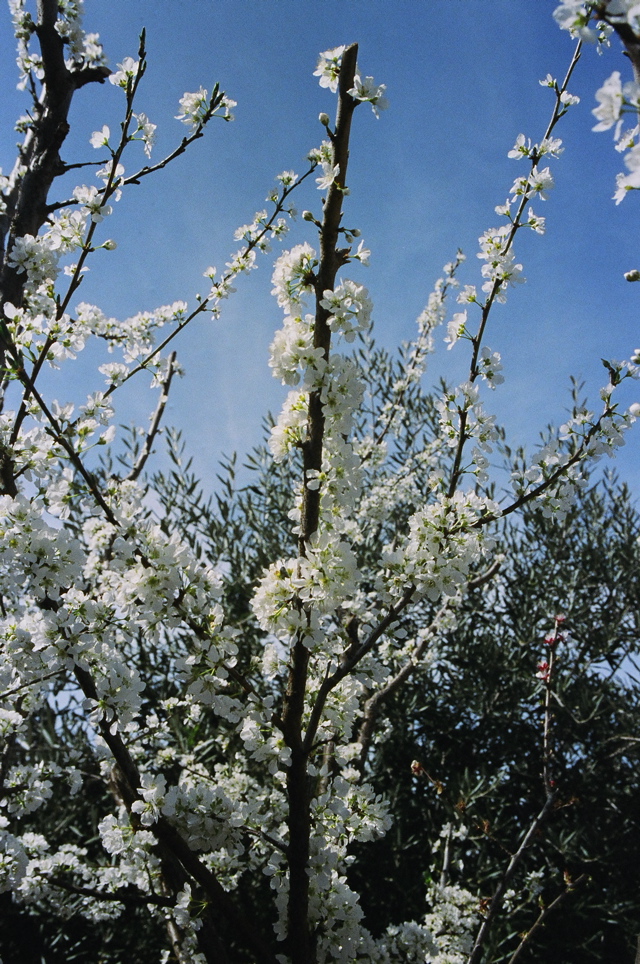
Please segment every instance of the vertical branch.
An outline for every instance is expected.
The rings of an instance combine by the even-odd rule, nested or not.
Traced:
[[[308,920],[309,890],[308,862],[311,826],[310,809],[310,787],[307,769],[308,747],[304,744],[302,732],[309,658],[309,652],[300,634],[293,648],[282,714],[284,738],[291,752],[287,778],[289,846],[288,859],[290,882],[288,913],[288,948],[293,964],[313,964],[315,953]],[[333,289],[337,272],[347,259],[348,251],[338,249],[338,243],[349,151],[351,121],[356,102],[347,92],[353,87],[358,47],[354,44],[344,50],[339,78],[339,99],[335,132],[332,136],[333,148],[332,164],[340,169],[327,194],[320,234],[320,261],[315,282],[316,306],[314,334],[314,347],[321,348],[325,359],[330,356],[331,332],[328,322],[330,312],[320,304],[325,290]],[[320,388],[310,392],[306,439],[303,445],[304,489],[298,553],[304,557],[309,539],[318,529],[320,509],[320,490],[311,490],[306,485],[307,471],[322,469],[325,423]]]
[[[329,358],[331,339],[331,331],[327,322],[331,311],[321,306],[324,290],[333,290],[337,272],[347,261],[348,249],[338,249],[338,244],[349,152],[349,140],[352,116],[357,103],[347,92],[353,87],[358,46],[354,44],[344,50],[339,79],[339,99],[336,126],[333,136],[333,166],[339,165],[339,173],[328,190],[320,234],[320,262],[315,283],[316,303],[314,334],[314,348],[321,348],[325,359]],[[305,475],[310,470],[321,470],[323,453],[324,421],[320,388],[310,392],[306,442],[303,446],[303,463]],[[300,553],[304,556],[306,543],[318,528],[321,488],[310,490],[305,486],[304,490],[300,536]]]
[[[33,91],[33,119],[20,149],[11,178],[11,188],[6,197],[6,210],[0,217],[0,411],[8,382],[7,355],[15,356],[13,341],[4,321],[4,306],[8,303],[21,307],[26,276],[6,262],[16,239],[28,235],[36,236],[48,216],[47,198],[52,182],[66,170],[59,152],[69,130],[68,115],[74,91],[89,82],[104,82],[111,72],[106,66],[98,65],[70,71],[65,62],[63,39],[55,28],[59,12],[57,0],[38,0],[35,29],[41,48],[44,78],[39,99]],[[17,492],[11,461],[7,453],[0,451],[0,492],[15,496]]]
[[[640,83],[640,39],[629,24],[623,21],[617,21],[614,14],[607,16],[607,9],[597,11],[598,15],[602,15],[603,19],[611,25],[623,44],[626,52],[632,65],[635,83]]]
[[[548,667],[545,672],[544,681],[545,688],[544,711],[543,742],[543,771],[542,775],[545,792],[548,796],[553,793],[554,781],[552,775],[552,765],[553,759],[552,736],[553,714],[551,705],[552,695],[552,685],[555,657],[554,649],[550,648]]]
[[[544,711],[542,761],[542,776],[545,793],[549,796],[554,793],[555,783],[553,771],[554,756],[553,743],[553,728],[554,718],[552,707],[553,687],[557,645],[566,639],[566,635],[561,630],[566,618],[563,614],[554,616],[554,631],[544,638],[549,650],[549,658],[539,663],[537,676],[543,683],[545,692],[544,697]]]
[[[501,909],[504,899],[507,887],[523,858],[525,852],[556,804],[557,793],[551,771],[553,759],[552,738],[552,728],[553,718],[551,705],[553,672],[555,657],[555,647],[564,637],[560,629],[566,618],[562,615],[556,615],[554,632],[545,638],[550,650],[549,660],[539,663],[538,678],[542,680],[545,687],[544,716],[542,755],[542,774],[546,799],[541,812],[535,817],[517,851],[512,857],[500,880],[490,904],[487,915],[479,931],[467,964],[479,964],[490,927]],[[519,954],[519,948],[513,959]]]

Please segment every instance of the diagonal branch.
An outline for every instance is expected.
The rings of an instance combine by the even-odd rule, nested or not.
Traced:
[[[469,372],[469,382],[474,383],[480,374],[478,364],[483,339],[490,313],[504,282],[498,277],[494,282],[486,302],[482,308],[481,320],[477,334],[471,339],[473,348]],[[462,458],[466,443],[472,437],[467,432],[469,409],[459,410],[460,418],[458,440],[447,494],[451,499],[456,491],[462,472]],[[556,100],[550,121],[544,134],[543,141],[549,138],[559,120],[567,110],[561,99],[561,95],[567,88],[570,79],[581,56],[582,43],[580,40],[576,45],[572,59],[564,79],[560,87],[556,87]],[[526,206],[530,203],[529,193],[525,190],[500,254],[506,255],[511,248],[516,234],[522,225],[522,221]],[[531,158],[532,170],[540,160],[536,153]]]
[[[148,828],[158,840],[179,863],[190,877],[201,887],[219,918],[229,922],[244,945],[253,952],[257,964],[276,964],[276,960],[263,936],[259,933],[253,922],[247,918],[224,889],[213,872],[204,864],[175,827],[163,816]],[[129,812],[133,803],[141,799],[138,790],[141,785],[140,772],[118,731],[111,733],[111,723],[103,718],[98,725],[101,736],[109,748],[118,768],[119,774],[118,789]],[[98,694],[93,678],[87,670],[75,665],[74,674],[86,698],[98,702]]]
[[[563,892],[558,895],[549,905],[541,909],[537,919],[532,926],[523,936],[518,946],[513,954],[509,959],[508,964],[515,964],[522,951],[529,944],[532,937],[543,925],[548,917],[554,912],[565,899],[579,887],[589,880],[588,874],[583,874],[574,881],[568,882]]]
[[[480,964],[483,952],[484,945],[488,937],[490,929],[502,907],[508,886],[523,858],[526,851],[541,827],[546,821],[555,803],[556,797],[553,793],[547,796],[543,808],[533,820],[522,840],[518,849],[511,858],[501,877],[490,903],[487,914],[479,930],[471,952],[467,960],[467,964]]]
[[[153,443],[159,430],[160,424],[168,398],[171,384],[175,371],[176,352],[174,351],[169,355],[167,373],[161,387],[161,393],[151,426],[140,454],[133,468],[127,477],[125,481],[134,481],[138,479],[151,453]]]

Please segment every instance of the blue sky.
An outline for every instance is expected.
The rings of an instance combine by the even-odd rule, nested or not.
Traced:
[[[80,296],[119,318],[181,298],[193,305],[195,293],[207,288],[201,272],[211,263],[222,267],[237,247],[232,233],[262,207],[275,175],[285,169],[303,170],[305,153],[323,139],[317,113],[334,111],[334,98],[312,76],[319,50],[357,40],[361,69],[387,85],[390,107],[377,121],[367,106],[358,109],[354,122],[345,223],[360,228],[372,255],[370,268],[350,272],[371,289],[377,338],[389,347],[410,336],[442,265],[461,247],[468,259],[460,280],[480,285],[477,236],[501,222],[494,211],[524,167],[506,157],[519,132],[539,141],[551,112],[552,94],[537,83],[549,72],[561,80],[572,54],[572,41],[552,20],[553,0],[301,0],[86,0],[86,29],[100,32],[111,66],[136,53],[139,30],[146,26],[149,67],[137,105],[158,125],[155,161],[180,140],[185,128],[174,119],[182,93],[218,82],[238,104],[234,124],[212,123],[204,139],[166,171],[129,190],[105,225],[104,236],[116,238],[118,250],[97,255]],[[485,402],[506,426],[511,444],[533,444],[546,423],[564,421],[570,374],[583,378],[593,406],[606,377],[599,358],[624,358],[640,345],[639,286],[625,282],[623,272],[640,266],[640,196],[631,195],[617,208],[611,199],[621,160],[608,133],[592,134],[594,93],[614,69],[632,77],[615,39],[603,56],[586,47],[570,89],[582,98],[556,130],[566,146],[561,159],[551,162],[557,184],[548,201],[533,206],[548,219],[546,236],[521,233],[515,249],[528,283],[510,291],[507,305],[496,307],[486,343],[501,353],[506,381]],[[273,251],[228,302],[220,322],[200,320],[176,344],[188,376],[174,384],[166,420],[183,429],[199,473],[213,480],[220,452],[243,451],[260,439],[260,419],[267,407],[277,411],[284,393],[267,368],[268,347],[282,315],[269,293]],[[122,92],[108,84],[79,91],[71,117],[73,130],[63,155],[67,161],[95,159],[88,137],[105,123],[117,129]],[[1,123],[0,164],[6,172],[13,164],[13,120],[26,109],[26,97],[15,90],[13,45],[7,13],[0,33]],[[67,367],[51,381],[50,391],[59,398],[96,387],[96,355],[90,351],[83,362]],[[427,378],[464,379],[468,353],[462,343],[449,353],[441,344]],[[120,402],[119,420],[144,422],[155,403],[142,380]],[[621,476],[640,488],[640,433],[634,432],[618,460]],[[320,212],[320,196],[313,183],[296,199],[298,208]],[[299,219],[287,243],[316,240]],[[640,386],[634,382],[624,401],[640,400]],[[143,159],[141,151],[129,158],[129,171]]]

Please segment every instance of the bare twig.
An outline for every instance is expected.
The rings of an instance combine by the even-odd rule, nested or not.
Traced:
[[[508,865],[502,875],[489,905],[487,914],[480,927],[471,952],[466,964],[480,964],[483,948],[488,936],[491,927],[502,907],[508,885],[513,877],[521,862],[526,851],[541,827],[549,816],[555,802],[555,794],[550,794],[545,801],[543,808],[534,819],[522,840],[518,849],[512,856]]]
[[[117,902],[132,905],[140,905],[149,904],[157,906],[170,907],[175,906],[175,901],[168,897],[155,894],[147,894],[132,887],[127,889],[123,888],[110,892],[100,891],[91,887],[78,886],[59,877],[53,876],[47,879],[51,884],[71,893],[105,902]]]
[[[564,891],[556,897],[554,901],[547,906],[542,908],[537,919],[530,929],[523,936],[520,943],[513,954],[509,959],[508,964],[515,964],[523,949],[529,944],[532,937],[544,924],[551,913],[559,907],[562,902],[579,887],[589,879],[588,874],[583,874],[574,881],[568,883]]]
[[[134,481],[138,479],[151,453],[153,443],[157,435],[164,410],[167,402],[171,384],[175,371],[176,352],[172,351],[168,359],[167,373],[161,385],[161,393],[155,413],[153,417],[150,429],[146,437],[144,445],[138,459],[126,479],[128,481]]]

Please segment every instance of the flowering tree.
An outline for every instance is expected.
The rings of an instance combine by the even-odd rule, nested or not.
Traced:
[[[570,643],[560,614],[548,626],[547,653],[533,675],[542,706],[539,801],[531,818],[496,862],[491,895],[449,872],[450,858],[425,888],[426,914],[381,930],[366,920],[354,886],[368,843],[384,836],[391,824],[387,802],[372,787],[377,742],[385,741],[384,708],[438,652],[474,592],[499,593],[505,526],[517,513],[535,511],[559,525],[584,486],[589,463],[614,452],[640,408],[621,409],[615,390],[638,371],[635,362],[609,362],[599,415],[576,402],[571,419],[544,440],[533,457],[511,459],[511,488],[500,500],[489,472],[489,455],[506,448],[481,393],[502,383],[500,355],[485,344],[492,311],[523,278],[513,245],[520,230],[544,233],[544,220],[531,206],[547,199],[554,182],[549,163],[562,152],[555,128],[576,100],[567,88],[581,52],[579,40],[564,81],[547,76],[551,119],[537,144],[520,134],[510,156],[527,164],[497,213],[502,223],[480,237],[481,284],[461,286],[446,337],[449,347],[469,344],[468,378],[437,396],[423,394],[420,380],[464,259],[460,253],[445,269],[419,319],[416,339],[394,360],[376,348],[371,335],[371,304],[364,286],[341,273],[369,258],[358,231],[343,226],[351,126],[356,108],[369,104],[376,116],[386,107],[385,88],[359,70],[357,45],[324,51],[314,74],[337,100],[336,119],[320,114],[326,139],[309,153],[306,173],[282,172],[264,210],[236,232],[240,247],[221,274],[208,267],[209,294],[117,321],[77,297],[91,254],[114,243],[100,240],[101,225],[131,186],[163,169],[201,137],[212,119],[231,120],[234,103],[217,87],[183,95],[179,116],[189,131],[168,157],[151,162],[155,125],[135,107],[147,64],[143,33],[138,54],[109,72],[96,36],[82,31],[80,0],[39,0],[34,17],[23,0],[10,0],[24,86],[32,100],[15,169],[2,183],[2,362],[4,401],[0,424],[1,638],[0,880],[24,907],[103,921],[144,910],[156,926],[161,959],[203,962],[480,962],[499,916],[512,897],[525,855],[562,803],[553,732],[557,653]],[[315,239],[284,251],[274,263],[273,292],[286,317],[271,346],[270,366],[290,391],[269,436],[269,453],[254,456],[260,484],[203,509],[175,438],[169,436],[176,472],[149,478],[146,470],[178,365],[173,339],[197,316],[218,313],[237,280],[287,229],[293,191],[313,176],[323,197],[321,213],[303,212]],[[90,141],[105,157],[94,186],[79,185],[65,202],[49,199],[57,178],[71,169],[59,158],[74,90],[107,79],[122,92],[125,114],[117,137],[104,125]],[[67,364],[94,338],[122,357],[99,368],[107,383],[78,410],[48,398],[42,386],[45,366]],[[112,401],[121,386],[149,370],[161,394],[148,432],[134,431],[126,450],[115,448]],[[629,48],[638,27],[631,3],[564,4],[555,12],[562,26],[577,32],[617,30]],[[609,81],[596,111],[601,126],[637,101],[636,92]],[[94,801],[75,823],[48,819],[61,795],[82,793]],[[137,139],[148,159],[127,174],[122,157]],[[448,821],[440,838],[446,855],[464,832]],[[413,778],[442,786],[422,760],[413,761]],[[623,140],[633,157],[637,129]]]

